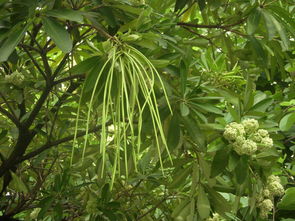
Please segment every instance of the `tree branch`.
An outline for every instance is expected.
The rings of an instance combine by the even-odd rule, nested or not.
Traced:
[[[74,134],[68,136],[52,142],[47,143],[42,146],[34,151],[31,152],[20,158],[16,163],[19,163],[29,159],[38,155],[44,151],[54,146],[70,141],[74,139]],[[96,132],[100,130],[102,126],[100,125],[97,126],[89,130],[87,134]],[[82,131],[78,133],[77,134],[76,138],[84,136],[86,133],[86,131]],[[112,124],[112,121],[110,121],[105,124],[108,126]]]
[[[0,106],[0,113],[1,113],[11,120],[19,129],[20,126],[20,122],[9,112]]]
[[[12,116],[16,119],[14,120],[17,120],[17,116],[15,114],[13,110],[9,104],[9,103],[5,97],[2,93],[1,91],[0,93],[0,97],[2,98],[8,109],[11,113],[10,112],[11,116]]]
[[[178,22],[177,25],[182,26],[184,26],[196,28],[207,28],[212,29],[210,28],[224,29],[235,26],[241,24],[245,21],[246,18],[244,18],[234,23],[225,25],[219,24],[210,25],[200,24],[195,24],[182,22]]]
[[[43,71],[32,55],[26,47],[28,46],[26,45],[21,44],[20,46],[21,46],[30,58],[34,65],[38,70],[40,72],[44,79],[47,79],[45,72]]]
[[[67,81],[79,78],[84,78],[85,76],[85,74],[79,74],[75,75],[72,75],[55,81],[54,82],[53,84],[56,85]]]

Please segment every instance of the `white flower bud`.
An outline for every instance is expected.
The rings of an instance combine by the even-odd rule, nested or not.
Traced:
[[[245,130],[247,134],[250,134],[256,132],[256,131],[259,127],[259,124],[257,120],[253,119],[247,119],[242,121],[242,125],[243,125]]]

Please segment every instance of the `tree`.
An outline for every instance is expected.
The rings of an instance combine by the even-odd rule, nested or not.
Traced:
[[[294,50],[295,26],[293,1],[225,0],[212,1],[198,0],[137,1],[133,0],[54,0],[0,0],[0,155],[1,159],[0,172],[1,199],[0,204],[2,219],[39,220],[258,220],[293,220],[295,207],[294,158],[295,115],[294,70],[295,61]]]

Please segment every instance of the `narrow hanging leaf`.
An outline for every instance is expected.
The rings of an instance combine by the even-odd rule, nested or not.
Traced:
[[[202,219],[206,219],[210,214],[210,203],[208,198],[202,186],[199,186],[199,190],[197,204],[198,212],[200,216]]]
[[[22,28],[17,28],[9,35],[7,39],[3,44],[0,49],[0,62],[6,61],[10,55],[14,50],[23,37],[28,28],[29,24],[28,24]]]
[[[262,12],[262,16],[263,15],[267,30],[268,36],[268,40],[272,40],[274,37],[276,33],[276,29],[273,22],[272,15],[267,12],[268,11],[263,10]]]
[[[261,10],[258,8],[257,8],[253,10],[248,17],[247,22],[247,34],[251,35],[254,34],[258,27],[260,22],[261,14]]]
[[[213,159],[211,171],[211,176],[212,178],[218,175],[223,172],[226,167],[228,163],[229,155],[229,148],[223,147],[223,148],[217,151]]]
[[[45,31],[52,39],[57,46],[58,47],[65,53],[69,53],[72,49],[72,47],[73,43],[69,33],[65,30],[63,26],[53,19],[44,17],[43,19],[42,19]]]
[[[177,115],[178,114],[174,114],[171,119],[170,122],[167,139],[167,143],[169,150],[173,151],[178,145],[180,141],[180,134],[181,132],[179,118]]]

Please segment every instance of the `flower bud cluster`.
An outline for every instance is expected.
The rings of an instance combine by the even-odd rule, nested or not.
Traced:
[[[259,129],[259,124],[257,120],[253,119],[247,119],[243,120],[241,124],[234,122],[231,123],[226,126],[223,136],[232,144],[234,150],[240,155],[251,155],[257,151],[257,149],[263,150],[269,148],[273,147],[273,140],[269,136],[268,131],[263,129]]]
[[[268,216],[269,210],[270,212],[273,208],[273,204],[271,200],[270,199],[266,199],[264,200],[259,204],[260,212],[260,217],[263,218],[267,218]]]
[[[282,196],[284,193],[284,189],[280,182],[280,178],[277,176],[272,175],[267,178],[267,188],[272,196]]]
[[[280,178],[278,176],[270,175],[267,179],[267,183],[265,188],[263,190],[261,195],[260,193],[259,199],[260,217],[263,218],[267,218],[269,211],[272,210],[273,206],[272,200],[274,196],[282,196],[284,193],[284,189],[280,182]]]
[[[12,74],[8,75],[5,76],[5,81],[8,83],[10,83],[17,86],[20,86],[24,80],[24,75],[21,73],[17,71],[14,71]]]
[[[217,213],[213,213],[213,217],[207,218],[206,221],[225,221],[225,219]]]

